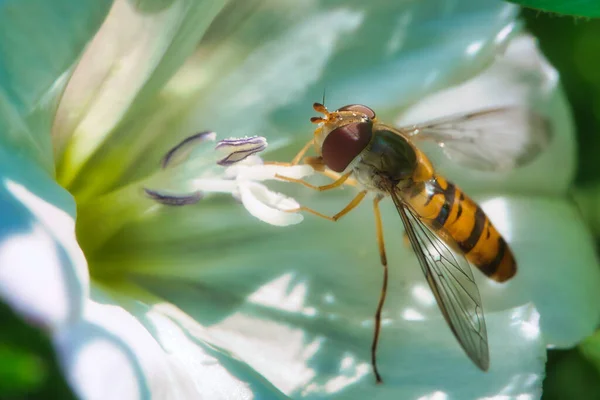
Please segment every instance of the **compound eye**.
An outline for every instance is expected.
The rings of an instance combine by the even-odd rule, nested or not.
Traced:
[[[353,111],[358,112],[364,114],[370,119],[374,119],[376,115],[374,111],[370,108],[364,105],[357,104],[353,104],[351,105],[347,105],[337,110],[340,111]]]
[[[336,172],[343,172],[348,166],[368,145],[372,137],[372,122],[357,122],[348,124],[334,129],[325,139],[322,146],[322,155],[324,163],[331,169]]]

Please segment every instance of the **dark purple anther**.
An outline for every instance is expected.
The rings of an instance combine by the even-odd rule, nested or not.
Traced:
[[[192,147],[202,142],[207,140],[214,141],[216,136],[214,132],[208,131],[204,131],[187,137],[178,144],[172,148],[166,153],[161,162],[161,165],[163,169],[170,165],[174,160],[178,158],[180,159],[188,155]]]
[[[215,149],[229,154],[225,157],[216,163],[223,166],[229,166],[241,161],[252,155],[262,151],[267,148],[267,140],[263,137],[256,136],[252,137],[239,139],[227,139],[219,141]]]
[[[182,206],[194,204],[201,200],[203,196],[202,192],[199,191],[187,194],[169,194],[163,193],[150,189],[144,188],[145,193],[151,198],[157,202],[164,205],[173,206]]]

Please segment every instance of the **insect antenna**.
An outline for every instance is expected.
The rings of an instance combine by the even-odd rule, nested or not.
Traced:
[[[314,103],[313,105],[313,109],[318,112],[325,114],[325,118],[321,117],[313,117],[309,120],[313,123],[317,124],[326,121],[329,114],[329,112],[326,107],[325,104],[326,93],[326,89],[325,87],[323,91],[322,102],[320,103]]]

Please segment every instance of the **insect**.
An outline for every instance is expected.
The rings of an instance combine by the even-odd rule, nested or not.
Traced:
[[[499,282],[505,282],[516,274],[517,266],[512,251],[481,208],[459,188],[437,173],[426,155],[414,145],[420,141],[432,141],[441,146],[448,157],[460,164],[490,171],[508,170],[528,163],[547,146],[552,136],[546,119],[527,109],[515,107],[494,108],[438,119],[421,124],[396,128],[380,122],[371,108],[359,104],[348,105],[331,112],[323,104],[315,103],[312,108],[324,116],[311,118],[311,122],[318,124],[313,136],[291,162],[282,164],[298,164],[310,148],[314,147],[318,157],[306,157],[303,161],[334,180],[329,185],[315,186],[303,180],[279,176],[283,180],[299,183],[320,191],[330,190],[347,183],[359,187],[360,191],[350,203],[333,217],[303,206],[289,212],[305,211],[335,222],[359,205],[368,193],[372,193],[378,246],[383,272],[383,282],[375,317],[375,329],[371,349],[372,367],[377,383],[383,382],[377,367],[377,346],[381,328],[381,315],[387,291],[388,268],[379,203],[386,198],[391,198],[403,223],[406,234],[447,324],[470,359],[484,372],[489,368],[489,354],[487,334],[480,296],[470,265],[474,266],[489,278]]]

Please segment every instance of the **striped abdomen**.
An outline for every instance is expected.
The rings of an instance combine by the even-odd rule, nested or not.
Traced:
[[[439,227],[443,226],[447,232],[457,244],[468,260],[490,278],[500,282],[510,279],[516,272],[516,263],[513,255],[507,244],[478,205],[457,187],[440,176],[434,175],[432,179],[405,191],[404,200],[426,221],[431,221],[430,227],[439,234],[443,240],[444,236]]]

